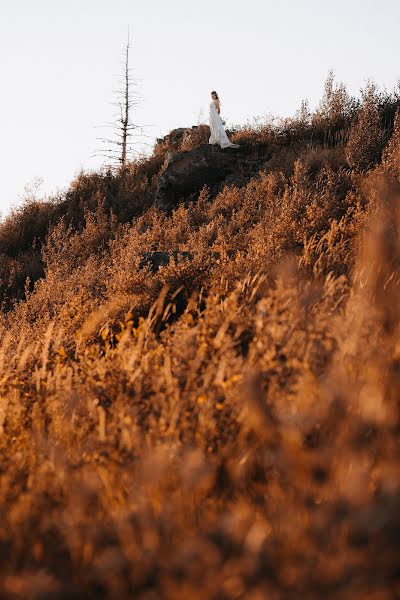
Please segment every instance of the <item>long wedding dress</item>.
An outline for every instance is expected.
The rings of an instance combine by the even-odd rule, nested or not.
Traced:
[[[214,99],[210,104],[209,117],[209,121],[211,133],[211,136],[208,143],[214,145],[219,144],[223,148],[239,148],[240,146],[231,142],[226,133],[222,121],[217,109]]]

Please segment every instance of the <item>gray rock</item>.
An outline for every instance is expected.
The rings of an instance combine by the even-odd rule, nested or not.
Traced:
[[[193,254],[189,252],[181,251],[183,252],[175,251],[171,252],[171,253],[159,251],[153,251],[149,252],[142,252],[142,259],[139,264],[139,268],[149,267],[152,273],[156,273],[160,267],[168,266],[172,257],[176,263],[189,260],[193,259]]]
[[[169,141],[170,143],[174,144],[181,141],[183,138],[187,130],[187,128],[179,128],[172,130],[164,139]]]
[[[159,209],[169,212],[182,200],[198,192],[206,185],[211,187],[224,181],[227,177],[235,172],[238,163],[235,149],[222,150],[218,147],[204,144],[192,150],[187,152],[172,153],[167,156],[165,168],[159,179],[156,193],[155,204]]]
[[[157,143],[160,144],[167,142],[174,146],[178,146],[183,140],[185,134],[190,133],[198,129],[198,126],[194,126],[190,127],[182,127],[174,129],[168,134],[162,138],[157,138]]]

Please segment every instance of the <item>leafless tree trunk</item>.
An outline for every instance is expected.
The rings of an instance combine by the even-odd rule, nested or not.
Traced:
[[[142,133],[142,128],[132,123],[132,114],[133,110],[138,104],[138,96],[134,89],[137,84],[131,74],[131,69],[129,65],[131,45],[130,39],[128,34],[128,40],[124,52],[124,62],[122,87],[118,92],[118,97],[117,101],[111,104],[118,106],[119,112],[115,122],[109,122],[104,125],[111,129],[115,138],[98,138],[105,146],[94,154],[97,156],[102,156],[117,162],[123,166],[126,165],[130,155],[133,151],[133,143],[132,138],[139,133]]]
[[[128,134],[130,104],[129,93],[130,89],[129,84],[129,58],[130,42],[128,37],[128,42],[126,48],[125,73],[125,97],[124,116],[121,120],[122,124],[122,151],[121,162],[123,166],[125,166],[127,157],[127,144],[129,133]]]

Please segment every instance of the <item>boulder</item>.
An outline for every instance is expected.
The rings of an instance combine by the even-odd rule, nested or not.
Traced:
[[[198,192],[206,185],[211,188],[225,180],[230,175],[234,174],[238,163],[235,149],[222,150],[218,147],[207,144],[203,144],[190,151],[185,152],[171,153],[167,156],[164,170],[159,178],[155,201],[156,207],[169,213],[182,200],[187,198]]]
[[[141,253],[141,260],[139,264],[139,270],[149,266],[150,272],[155,273],[162,267],[169,265],[172,258],[177,263],[183,263],[181,262],[191,261],[194,257],[193,253],[186,251],[175,251],[170,252],[162,251],[149,251]],[[211,252],[207,260],[211,263],[218,260],[221,256],[219,252]],[[228,250],[227,255],[232,258],[234,252]]]
[[[173,130],[168,134],[168,135],[164,137],[164,141],[168,141],[172,144],[178,143],[178,142],[182,141],[183,138],[187,130],[187,128],[178,128]]]
[[[166,143],[167,142],[173,146],[179,146],[183,140],[186,134],[190,134],[197,130],[198,130],[198,126],[194,126],[190,127],[182,127],[171,130],[167,135],[162,138],[158,138],[157,141],[158,144]]]
[[[180,252],[178,251],[174,251],[170,253],[162,251],[151,251],[142,253],[142,258],[139,264],[139,268],[149,267],[149,268],[152,273],[156,273],[160,267],[168,266],[172,257],[176,263],[184,261],[191,260],[193,257],[192,253],[184,251]]]

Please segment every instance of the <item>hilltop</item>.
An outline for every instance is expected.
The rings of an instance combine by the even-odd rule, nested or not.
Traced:
[[[152,155],[119,168],[79,174],[66,193],[47,201],[32,199],[0,224],[0,422],[1,598],[245,599],[394,598],[399,588],[400,428],[399,394],[400,168],[400,98],[367,85],[359,101],[329,78],[319,108],[311,113],[305,104],[294,118],[232,128],[228,135],[241,148],[227,151],[208,146],[208,126],[177,129],[158,141]]]

